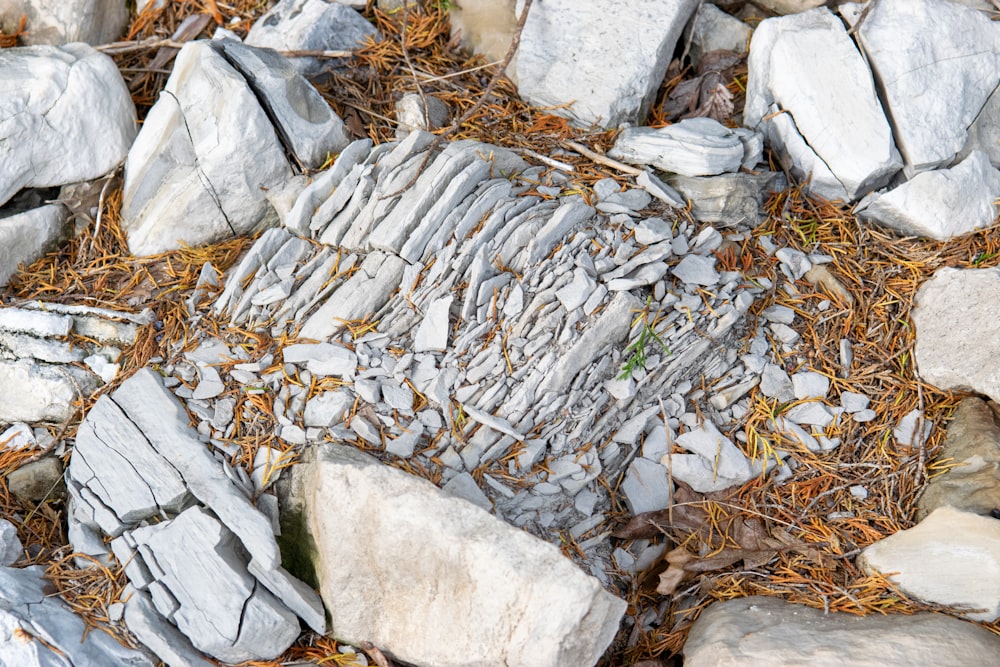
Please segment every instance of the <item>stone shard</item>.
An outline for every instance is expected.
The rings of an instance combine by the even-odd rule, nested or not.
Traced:
[[[558,107],[553,113],[566,116],[580,126],[616,127],[624,123],[640,123],[647,114],[684,26],[698,5],[697,0],[665,0],[654,5],[638,0],[596,0],[584,3],[573,0],[547,0],[531,6],[513,68],[520,95],[535,106]],[[641,32],[643,39],[633,38]]]
[[[913,316],[916,338],[914,355],[919,374],[926,381],[944,390],[967,391],[985,394],[995,401],[1000,401],[1000,373],[994,363],[1000,353],[1000,322],[984,304],[996,303],[1000,296],[1000,269],[958,269],[947,267],[938,270],[918,289]]]
[[[512,527],[463,500],[446,496],[431,484],[384,465],[349,446],[325,445],[315,448],[315,459],[293,471],[294,500],[302,508],[308,528],[316,541],[315,566],[336,634],[348,642],[370,641],[404,661],[441,667],[476,664],[533,665],[594,665],[616,632],[626,604],[603,590],[597,581],[581,572],[554,547]]]
[[[954,167],[916,174],[913,178],[888,192],[868,194],[855,208],[855,213],[864,219],[875,221],[906,235],[927,237],[939,240],[947,240],[993,224],[997,216],[996,200],[1000,198],[1000,175],[983,152],[975,151]]]
[[[243,76],[208,41],[188,42],[178,54],[172,73],[157,103],[151,108],[126,160],[121,223],[128,235],[130,250],[137,255],[150,255],[178,248],[183,244],[200,245],[257,231],[277,223],[277,215],[266,197],[268,189],[281,187],[293,174],[272,123]]]
[[[761,132],[778,151],[787,169],[800,180],[809,182],[810,192],[828,199],[853,200],[887,183],[903,164],[893,142],[890,127],[877,96],[871,75],[841,21],[824,7],[807,12],[763,21],[755,31],[750,45],[748,87],[743,123]]]
[[[850,665],[857,667],[882,667],[886,665],[984,665],[993,663],[1000,648],[1000,639],[980,626],[941,614],[922,612],[910,616],[874,614],[862,617],[845,613],[831,613],[770,597],[748,597],[712,603],[694,623],[683,650],[685,667],[714,667],[744,665],[835,667]]]
[[[62,185],[101,177],[120,163],[136,135],[136,112],[128,90],[113,60],[82,42],[58,46],[37,46],[3,49],[0,53],[0,71],[4,72],[0,86],[0,124],[4,141],[0,145],[0,206],[23,188]]]
[[[190,640],[173,625],[161,617],[149,596],[142,591],[135,589],[131,584],[126,587],[122,597],[125,601],[124,620],[130,631],[161,660],[171,667],[212,667],[214,663],[208,661],[191,645]]]
[[[9,280],[18,270],[20,265],[28,266],[66,238],[69,231],[67,227],[68,211],[60,205],[47,205],[6,216],[0,210],[0,287],[5,286]]]
[[[985,13],[951,2],[924,0],[881,0],[871,8],[857,33],[871,67],[881,87],[884,101],[893,121],[894,135],[905,160],[908,174],[951,164],[968,140],[968,129],[1000,82],[1000,26],[992,22]]]
[[[933,603],[967,609],[963,615],[971,620],[991,622],[1000,617],[1000,521],[943,505],[933,511],[915,527],[900,531],[866,548],[858,558],[858,564],[867,573],[884,575],[907,595]]]
[[[744,159],[744,143],[740,135],[753,135],[751,131],[742,128],[736,129],[728,128],[712,118],[690,118],[663,128],[632,127],[625,129],[618,137],[608,156],[633,164],[652,165],[662,170],[690,177],[715,175],[738,171]]]

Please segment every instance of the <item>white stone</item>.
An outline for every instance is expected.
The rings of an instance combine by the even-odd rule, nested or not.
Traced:
[[[673,275],[685,283],[704,286],[710,286],[718,283],[720,276],[715,268],[716,258],[691,254],[685,256],[677,265],[670,270]]]
[[[3,49],[0,53],[0,71],[4,72],[0,86],[0,125],[4,139],[0,147],[0,206],[23,188],[63,185],[100,177],[117,166],[124,157],[136,133],[136,113],[130,94],[113,60],[82,42],[60,46],[37,46]]]
[[[573,0],[547,0],[532,7],[523,30],[514,70],[519,94],[532,105],[542,107],[566,107],[553,109],[553,113],[566,116],[578,125],[611,127],[642,121],[650,108],[682,30],[699,3],[695,0],[669,0],[653,5],[637,0],[599,0],[583,3]],[[641,30],[644,39],[622,38]]]
[[[148,595],[130,584],[124,588],[122,597],[125,601],[124,620],[130,631],[161,660],[171,667],[178,665],[194,667],[212,667],[213,663],[204,658],[191,644],[187,637],[159,614]]]
[[[670,240],[673,235],[671,225],[662,219],[654,217],[655,218],[645,218],[638,223],[634,230],[634,237],[639,244],[646,245],[651,245],[663,241]]]
[[[314,375],[323,376],[353,377],[357,370],[358,362],[356,353],[339,344],[325,343],[301,343],[285,346],[282,351],[283,358],[286,363],[304,364],[307,370]]]
[[[639,514],[643,512],[665,509],[671,504],[671,485],[668,479],[667,468],[655,461],[642,456],[635,458],[628,468],[620,489],[625,495],[625,501],[632,515]]]
[[[470,473],[466,472],[462,472],[451,478],[447,483],[443,485],[441,490],[447,495],[465,500],[478,507],[488,512],[492,511],[493,505],[489,499],[476,482]]]
[[[809,402],[792,406],[788,411],[784,413],[788,419],[798,424],[806,424],[819,427],[824,428],[834,421],[834,416],[826,406],[817,402]]]
[[[690,25],[691,56],[696,63],[703,54],[717,50],[727,50],[745,54],[748,48],[752,30],[747,24],[710,3],[703,3],[699,7]]]
[[[17,535],[16,527],[11,523],[4,519],[0,519],[0,566],[9,567],[18,561],[23,555],[23,547]]]
[[[885,184],[903,164],[893,143],[890,127],[877,97],[873,80],[861,56],[841,21],[824,7],[803,13],[762,21],[755,31],[750,46],[747,100],[744,115],[745,124],[762,132],[794,176],[809,183],[809,191],[828,199],[853,200]]]
[[[958,510],[949,506],[942,506],[931,513],[915,527],[898,532],[866,548],[858,558],[858,564],[869,574],[882,573],[906,594],[922,600],[942,605],[969,608],[963,615],[973,620],[991,622],[1000,617],[1000,523],[996,519]]]
[[[928,437],[933,428],[933,424],[925,418],[923,412],[917,408],[904,415],[893,431],[894,438],[899,445],[904,447],[917,448],[921,447]]]
[[[995,401],[1000,401],[1000,374],[995,363],[1000,351],[1000,322],[986,305],[1000,301],[1000,268],[965,269],[941,268],[921,286],[917,293],[912,318],[916,333],[914,356],[918,372],[925,381],[947,391],[968,391],[985,394]]]
[[[703,611],[692,627],[684,647],[684,667],[715,667],[745,665],[836,667],[851,665],[859,667],[881,667],[890,665],[966,665],[970,667],[991,664],[1000,650],[1000,639],[984,628],[942,614],[922,612],[911,615],[891,615],[873,614],[862,616],[846,613],[824,613],[823,610],[787,602],[779,598],[758,596],[715,602]]]
[[[867,409],[870,400],[866,395],[854,392],[845,391],[840,394],[841,404],[845,412],[852,414]]]
[[[663,457],[662,463],[673,477],[691,485],[696,491],[719,490],[746,483],[759,472],[757,463],[752,465],[743,453],[710,422],[706,422],[702,425],[678,436],[675,440],[676,445],[692,453],[691,455],[671,454]]]
[[[799,280],[813,267],[806,254],[800,251],[792,248],[785,247],[779,249],[775,252],[775,256],[781,261],[783,267],[788,273],[793,280]]]
[[[784,370],[778,365],[769,363],[764,368],[761,374],[760,391],[766,396],[783,402],[787,402],[795,399],[794,386],[792,380]]]
[[[19,265],[29,266],[67,236],[67,210],[58,205],[48,205],[0,218],[0,287],[6,285],[11,277],[18,271]]]
[[[584,269],[577,267],[573,272],[573,281],[567,285],[556,291],[556,297],[567,311],[571,311],[583,305],[596,288],[596,284]]]
[[[78,411],[73,403],[90,395],[99,385],[98,378],[90,372],[72,365],[50,365],[27,359],[12,360],[0,359],[0,387],[16,387],[17,391],[8,391],[0,403],[0,422],[48,422],[61,423],[70,419]]]
[[[436,351],[441,353],[446,349],[448,344],[450,309],[454,298],[450,295],[435,300],[427,307],[424,317],[417,329],[414,339],[414,352],[420,352]]]
[[[417,444],[419,443],[423,435],[423,426],[418,422],[414,422],[409,425],[408,430],[398,437],[389,439],[385,443],[385,451],[401,458],[408,458],[412,456]]]
[[[8,35],[15,32],[22,18],[26,19],[27,30],[17,40],[26,45],[50,44],[55,45],[82,42],[95,46],[116,41],[120,38],[129,21],[129,12],[126,4],[120,0],[0,0],[0,25]]]
[[[814,399],[821,399],[825,398],[830,386],[830,380],[825,376],[819,373],[811,371],[800,371],[791,376],[792,385],[795,398],[799,400]]]
[[[349,642],[370,641],[403,661],[445,667],[470,664],[543,665],[594,665],[615,634],[626,605],[603,590],[598,581],[582,573],[554,547],[512,527],[460,499],[447,497],[427,482],[385,466],[350,447],[332,445],[320,451],[317,460],[295,469],[293,480],[304,507],[308,527],[316,542],[321,591],[339,637]],[[447,597],[432,593],[448,589]]]
[[[690,176],[705,176],[738,171],[744,158],[744,146],[739,133],[750,133],[744,129],[731,129],[710,118],[690,118],[662,128],[633,127],[625,129],[618,137],[612,149],[608,153],[610,157],[632,164],[651,165],[665,171]]]
[[[893,121],[893,132],[906,162],[908,174],[950,164],[966,144],[970,126],[1000,82],[1000,29],[985,13],[951,2],[924,0],[880,0],[867,15],[858,32],[869,63],[882,88],[885,102]],[[938,36],[940,26],[948,26],[948,30]]]
[[[952,168],[916,174],[912,179],[885,193],[873,193],[864,198],[855,208],[855,213],[866,220],[875,221],[904,235],[927,237],[939,240],[947,240],[993,224],[997,216],[997,208],[994,202],[1000,197],[1000,174],[983,151],[973,151],[968,157]]]

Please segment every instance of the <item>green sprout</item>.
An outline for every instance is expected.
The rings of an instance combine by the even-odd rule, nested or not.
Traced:
[[[652,297],[648,297],[645,307],[633,323],[633,329],[640,321],[642,325],[637,338],[628,345],[625,349],[626,360],[622,366],[620,375],[616,379],[621,380],[631,378],[636,370],[645,368],[647,360],[646,349],[651,340],[659,344],[668,356],[671,352],[653,328],[659,315],[659,311],[651,317],[650,307]]]

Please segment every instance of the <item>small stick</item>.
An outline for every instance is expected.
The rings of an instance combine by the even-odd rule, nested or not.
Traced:
[[[567,140],[563,140],[561,145],[582,155],[597,163],[617,170],[635,176],[642,174],[643,170],[637,168],[612,159],[598,153],[577,142]]]

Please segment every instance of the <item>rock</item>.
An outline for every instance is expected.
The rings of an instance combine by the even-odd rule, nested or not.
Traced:
[[[437,97],[430,95],[421,96],[414,93],[406,93],[396,104],[396,117],[398,124],[395,134],[397,138],[402,138],[414,130],[434,131],[443,128],[448,124],[450,117],[450,111],[448,105]]]
[[[908,175],[951,163],[967,143],[969,127],[1000,83],[1000,29],[984,13],[955,3],[929,0],[886,0],[875,4],[857,32],[873,72],[881,87],[884,101],[893,121],[893,133],[905,160]],[[946,34],[935,34],[940,26],[949,26]]]
[[[962,614],[971,620],[991,622],[1000,617],[1000,521],[944,506],[933,511],[915,527],[898,532],[867,547],[858,558],[858,564],[866,573],[885,576],[906,595],[937,604],[969,609]]]
[[[697,63],[703,54],[718,50],[726,50],[738,53],[747,53],[752,31],[749,25],[731,15],[726,13],[712,3],[704,3],[699,6],[689,27],[690,53],[693,62]]]
[[[686,256],[674,267],[670,271],[673,275],[684,283],[705,286],[710,286],[718,283],[720,276],[715,268],[716,258],[691,254]]]
[[[270,120],[245,79],[220,53],[220,45],[202,41],[187,43],[177,55],[174,69],[159,100],[151,109],[126,159],[121,220],[133,255],[150,255],[179,248],[181,244],[196,245],[210,243],[259,230],[277,223],[277,215],[265,196],[268,189],[280,187],[293,173]],[[253,161],[244,160],[245,155],[254,155]]]
[[[582,3],[571,0],[547,0],[532,7],[523,30],[514,68],[519,94],[532,105],[543,107],[561,107],[552,112],[567,117],[580,126],[616,127],[624,123],[640,123],[648,112],[684,26],[698,5],[697,0],[669,0],[654,7],[640,0],[621,2],[606,0]],[[641,25],[644,39],[622,39]]]
[[[94,391],[99,385],[98,378],[89,372],[72,365],[54,365],[36,362],[30,359],[0,359],[0,387],[18,387],[17,392],[7,392],[4,400],[0,402],[0,422],[45,422],[62,423],[71,418],[78,410],[73,404]]]
[[[977,150],[985,152],[994,166],[1000,166],[1000,92],[994,91],[968,130],[968,138],[965,148],[961,154],[963,158],[973,151]]]
[[[489,499],[479,487],[470,473],[463,472],[454,476],[445,484],[441,488],[442,492],[453,497],[463,499],[480,508],[488,512],[492,511],[493,506]]]
[[[794,395],[797,400],[816,399],[824,399],[829,389],[830,382],[828,378],[822,374],[810,371],[800,371],[791,376]]]
[[[460,37],[463,48],[485,57],[488,62],[502,62],[508,52],[516,27],[515,0],[467,0],[461,3],[452,3],[449,8],[453,39]],[[391,0],[399,4],[401,0]]]
[[[925,443],[933,428],[933,424],[924,418],[923,412],[915,408],[904,416],[893,430],[893,434],[897,444],[904,448],[919,449]]]
[[[44,44],[55,45],[82,42],[92,45],[98,45],[113,42],[120,38],[129,21],[128,4],[122,0],[0,0],[0,30],[8,34],[15,33],[23,16],[28,30],[19,39],[28,46]]]
[[[684,482],[700,493],[723,490],[735,486],[742,485],[760,473],[761,467],[759,463],[752,464],[741,451],[710,422],[706,421],[703,425],[678,436],[675,440],[675,444],[693,454],[670,454],[663,457],[662,462],[673,478]]]
[[[985,154],[974,150],[970,155],[953,168],[915,174],[913,178],[888,192],[868,194],[855,208],[855,213],[863,219],[877,222],[908,236],[919,236],[942,240],[947,240],[993,224],[997,216],[997,208],[994,203],[1000,196],[1000,175]]]
[[[124,621],[133,634],[161,660],[171,667],[177,666],[192,667],[212,667],[213,663],[205,659],[191,644],[187,637],[179,632],[176,627],[161,617],[155,608],[149,595],[129,584],[125,588],[121,597],[125,600]]]
[[[779,400],[781,402],[789,402],[796,399],[793,381],[781,367],[775,364],[767,364],[762,371],[760,385],[760,391],[767,397]]]
[[[17,535],[16,527],[10,522],[4,519],[0,519],[0,566],[9,567],[18,561],[23,556],[23,547]]]
[[[736,129],[727,128],[712,118],[690,118],[662,128],[628,127],[619,135],[608,156],[633,164],[652,165],[664,171],[676,173],[689,177],[718,175],[738,171],[745,157],[744,142],[752,141],[753,132],[742,128]]]
[[[245,41],[248,45],[279,50],[331,51],[354,50],[359,48],[370,38],[377,39],[379,34],[376,28],[347,3],[331,2],[324,0],[281,0],[251,26]],[[291,62],[303,76],[314,77],[321,75],[330,64],[330,60],[314,58],[295,58]]]
[[[97,178],[116,167],[125,156],[136,135],[136,112],[128,90],[113,60],[85,44],[77,42],[63,46],[35,46],[0,50],[0,70],[3,74],[4,93],[0,100],[0,123],[3,127],[4,140],[0,147],[0,206],[23,188],[55,186]]]
[[[21,265],[28,266],[38,259],[67,237],[69,231],[66,224],[68,217],[66,209],[59,205],[47,205],[22,212],[18,212],[5,216],[4,211],[0,209],[0,287],[5,286]]]
[[[60,459],[54,456],[47,456],[35,461],[27,463],[8,473],[7,478],[7,483],[10,493],[21,500],[37,504],[47,500],[58,499],[65,496],[65,486],[62,480],[63,476],[63,467]]]
[[[417,329],[414,339],[414,352],[438,351],[442,352],[447,348],[448,342],[450,309],[454,297],[448,296],[433,301],[427,309],[423,319]]]
[[[0,664],[31,667],[100,665],[110,667],[152,667],[157,663],[144,653],[124,646],[110,634],[90,627],[57,596],[53,596],[42,566],[32,566],[21,569],[0,567],[0,627],[3,627],[4,639],[0,644]]]
[[[725,226],[734,226],[740,224],[755,226],[761,218],[760,208],[765,197],[765,192],[769,185],[776,180],[777,175],[769,171],[756,175],[742,173],[693,178],[677,175],[670,176],[667,180],[669,185],[677,190],[691,205],[691,213],[697,220],[707,223],[719,223]]]
[[[348,642],[370,641],[402,661],[440,666],[476,664],[540,665],[594,665],[615,634],[626,606],[560,554],[556,548],[510,526],[461,499],[450,498],[425,481],[386,466],[350,447],[324,444],[312,461],[293,470],[294,499],[317,546],[311,552],[336,635]],[[447,597],[432,593],[448,589]],[[366,556],[378,552],[379,560]]]
[[[756,0],[754,4],[763,9],[775,14],[782,15],[794,14],[807,11],[822,6],[826,0]]]
[[[939,456],[943,460],[952,460],[946,472],[931,478],[919,500],[917,515],[918,522],[939,507],[950,506],[960,510],[986,516],[1000,508],[1000,419],[997,404],[969,396],[960,402],[947,431]]]
[[[985,394],[994,400],[1000,400],[1000,377],[993,371],[995,359],[1000,352],[995,346],[997,339],[989,333],[995,330],[997,320],[983,304],[994,303],[1000,296],[1000,269],[956,269],[947,267],[938,270],[918,290],[912,317],[916,333],[914,357],[919,374],[927,382],[944,390],[967,391]]]
[[[670,506],[672,491],[668,476],[667,469],[659,463],[643,456],[635,458],[627,470],[626,475],[621,485],[621,490],[625,495],[625,501],[631,513],[635,515],[645,512],[664,509]]]
[[[821,610],[787,602],[775,597],[756,596],[712,603],[693,624],[683,650],[685,667],[717,667],[723,665],[756,664],[783,667],[802,665],[817,667],[904,665],[985,665],[993,661],[1000,646],[1000,640],[982,627],[941,614],[925,612],[905,616],[872,614],[863,617],[845,613],[825,613]]]
[[[306,426],[321,427],[329,427],[342,422],[353,404],[353,398],[345,390],[323,392],[310,399],[306,404],[303,417],[304,422]]]
[[[827,199],[853,200],[886,184],[903,164],[893,143],[892,134],[865,63],[840,20],[824,7],[799,14],[765,20],[755,30],[750,48],[747,98],[743,123],[761,132],[778,152],[783,164],[797,178],[808,183],[811,192]]]

